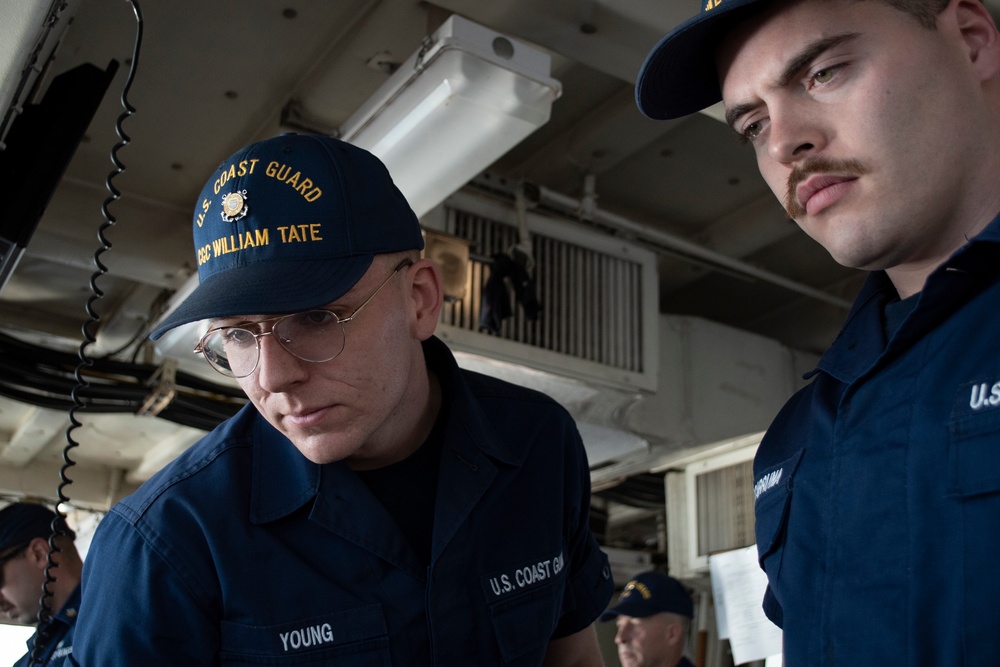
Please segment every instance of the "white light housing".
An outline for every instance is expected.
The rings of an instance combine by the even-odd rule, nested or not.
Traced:
[[[393,179],[418,216],[425,214],[549,120],[552,102],[561,95],[561,83],[549,77],[551,56],[458,16],[451,16],[432,34],[422,49],[412,55],[339,130],[340,138],[372,152],[385,163]]]

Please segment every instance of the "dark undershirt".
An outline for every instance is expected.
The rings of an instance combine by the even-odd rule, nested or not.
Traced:
[[[446,420],[446,408],[443,404],[434,425],[425,442],[406,459],[381,468],[355,472],[386,509],[423,562],[429,564],[432,544],[434,509],[441,454],[443,447],[443,433]]]

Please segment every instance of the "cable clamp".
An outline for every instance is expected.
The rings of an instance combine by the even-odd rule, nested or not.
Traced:
[[[167,359],[148,380],[147,385],[152,386],[152,390],[136,413],[140,416],[156,416],[171,403],[176,394],[176,375],[178,364],[177,359]]]

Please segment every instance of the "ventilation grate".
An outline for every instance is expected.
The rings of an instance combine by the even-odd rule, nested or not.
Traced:
[[[751,460],[701,474],[696,477],[698,555],[705,556],[718,552],[749,546],[755,543],[754,529],[753,464]]]
[[[541,304],[541,313],[535,321],[529,320],[510,287],[512,314],[502,322],[499,338],[627,372],[640,374],[647,371],[651,362],[644,353],[644,307],[651,295],[644,294],[646,267],[640,259],[619,256],[532,230],[531,234],[537,297]],[[471,256],[468,287],[465,298],[446,303],[441,320],[443,324],[479,333],[483,288],[489,278],[491,258],[496,254],[507,253],[518,243],[518,229],[511,224],[449,205],[446,209],[447,232],[470,242]]]

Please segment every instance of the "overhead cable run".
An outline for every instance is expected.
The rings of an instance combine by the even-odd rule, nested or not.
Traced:
[[[92,359],[93,364],[84,371],[88,384],[79,391],[83,413],[114,413],[151,414],[175,423],[208,431],[237,412],[248,400],[239,388],[211,382],[176,369],[167,361],[168,373],[161,366],[113,360],[105,357]],[[74,373],[79,360],[76,354],[48,349],[24,342],[0,332],[0,395],[35,406],[56,410],[67,410],[72,403],[72,393],[77,384]],[[170,392],[165,392],[162,385],[165,379],[170,383]],[[168,393],[169,403],[161,400]],[[155,403],[156,410],[149,409]]]

